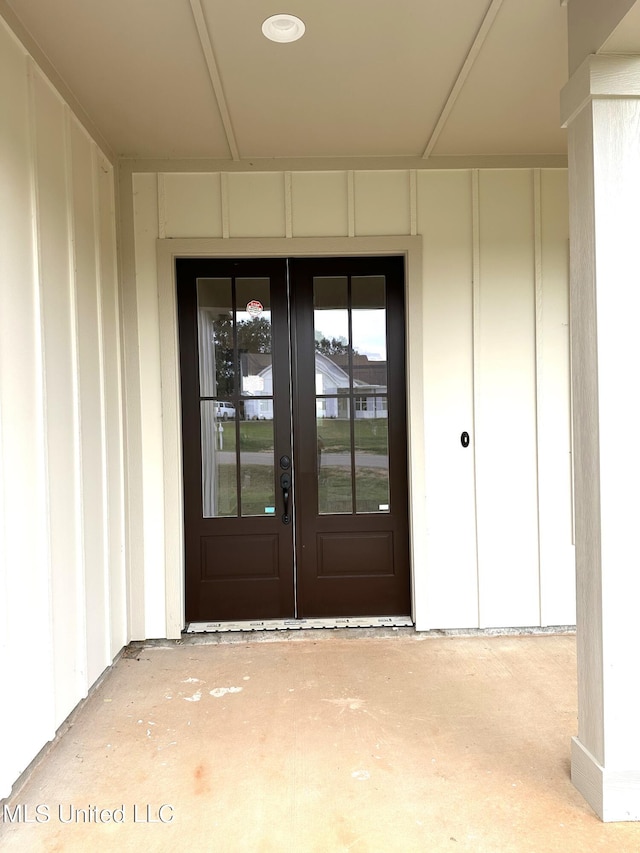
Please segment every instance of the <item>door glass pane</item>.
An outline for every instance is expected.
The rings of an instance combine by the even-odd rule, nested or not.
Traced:
[[[389,512],[389,475],[387,397],[354,395],[354,430],[356,497],[356,512],[360,513]]]
[[[241,512],[242,516],[255,516],[274,515],[276,511],[275,501],[274,442],[273,420],[261,420],[253,419],[240,422],[240,480]]]
[[[316,355],[315,361],[316,394],[336,394],[339,389],[349,389],[349,365],[348,280],[346,276],[338,277],[314,277],[314,334]]]
[[[331,397],[316,399],[318,495],[319,514],[348,513],[353,512],[352,487],[352,468],[350,410],[348,397]]]
[[[200,397],[213,397],[228,398],[234,394],[233,343],[233,317],[232,286],[230,278],[199,278],[197,282],[197,302],[200,390]]]
[[[241,394],[256,397],[273,395],[272,372],[272,354],[270,282],[268,278],[236,278],[237,329],[239,358],[241,373]],[[247,417],[257,416],[258,405],[247,409]]]
[[[386,393],[387,378],[386,329],[385,291],[385,276],[353,276],[352,281],[352,324],[353,368],[354,391]]]
[[[235,437],[235,409],[232,415],[229,410],[225,410],[226,419],[220,416],[219,404],[211,400],[201,400],[201,439],[203,518],[237,516],[236,442]]]

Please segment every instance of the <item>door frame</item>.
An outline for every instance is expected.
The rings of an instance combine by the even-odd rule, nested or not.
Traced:
[[[166,635],[168,639],[178,639],[185,626],[184,595],[184,553],[181,406],[175,259],[179,257],[243,258],[350,256],[403,256],[405,260],[405,308],[407,391],[409,522],[412,619],[419,630],[425,605],[423,573],[417,570],[423,565],[426,548],[425,514],[426,510],[425,479],[424,368],[422,257],[422,237],[418,236],[274,238],[181,238],[157,239],[156,246],[158,284],[164,502],[164,556]]]

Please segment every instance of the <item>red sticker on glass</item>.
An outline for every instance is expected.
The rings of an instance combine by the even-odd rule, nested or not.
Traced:
[[[254,316],[258,316],[262,314],[263,310],[263,306],[261,302],[257,300],[252,300],[246,304],[246,311],[249,315]]]

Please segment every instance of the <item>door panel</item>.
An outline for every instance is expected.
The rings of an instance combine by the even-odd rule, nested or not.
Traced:
[[[235,262],[195,259],[176,260],[181,371],[186,575],[186,617],[188,621],[288,618],[295,616],[292,524],[282,524],[283,505],[277,477],[280,456],[291,456],[289,344],[285,262],[277,260]]]
[[[297,492],[296,507],[298,611],[302,617],[409,615],[410,597],[408,543],[403,261],[397,258],[340,258],[290,261],[295,324],[296,429],[294,435]]]
[[[207,621],[308,617],[407,615],[410,611],[407,507],[403,260],[398,258],[345,258],[341,259],[235,260],[178,259],[177,271],[182,393],[187,621]]]

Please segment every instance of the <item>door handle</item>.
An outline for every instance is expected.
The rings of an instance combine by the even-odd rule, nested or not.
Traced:
[[[289,512],[289,503],[291,484],[291,475],[286,472],[281,474],[280,483],[283,495],[284,513],[282,517],[282,522],[285,524],[289,524],[291,520]]]

